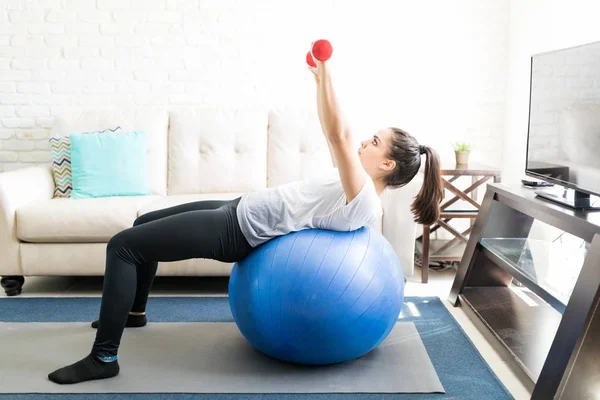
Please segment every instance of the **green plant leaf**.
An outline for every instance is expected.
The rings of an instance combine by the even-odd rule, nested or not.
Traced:
[[[454,150],[457,152],[466,152],[471,150],[471,145],[467,142],[455,142],[454,145]]]

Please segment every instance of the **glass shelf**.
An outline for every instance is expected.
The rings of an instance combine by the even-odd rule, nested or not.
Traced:
[[[587,249],[553,242],[523,238],[484,238],[479,241],[482,246],[532,283],[537,286],[564,305],[568,304],[572,291],[580,272],[587,253]]]

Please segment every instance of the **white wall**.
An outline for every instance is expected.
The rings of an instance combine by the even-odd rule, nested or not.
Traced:
[[[396,125],[411,131],[424,143],[437,148],[445,159],[454,160],[450,143],[463,138],[474,142],[473,159],[500,165],[504,130],[508,34],[509,0],[416,1],[412,0],[305,0],[299,1],[255,0],[0,0],[0,171],[50,161],[47,138],[55,114],[62,110],[82,107],[131,106],[236,106],[253,105],[315,107],[314,84],[304,61],[311,41],[325,36],[335,45],[331,64],[343,107],[361,138],[384,126]]]
[[[554,0],[510,0],[510,56],[508,68],[508,86],[506,124],[506,132],[504,139],[503,182],[519,182],[524,175],[529,105],[530,57],[534,54],[600,41],[600,25],[597,20],[600,13],[600,3],[596,0],[576,0],[572,1]]]

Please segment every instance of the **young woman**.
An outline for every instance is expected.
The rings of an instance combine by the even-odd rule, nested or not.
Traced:
[[[139,217],[131,227],[113,236],[107,245],[106,264],[99,320],[92,324],[98,331],[90,354],[82,360],[48,374],[49,379],[62,385],[112,377],[119,373],[117,354],[124,328],[146,325],[145,309],[149,292],[157,270],[158,262],[168,262],[194,258],[207,258],[227,262],[235,262],[244,258],[256,247],[274,237],[305,229],[315,228],[342,231],[350,231],[376,222],[382,213],[380,196],[384,189],[401,187],[409,183],[418,172],[425,156],[424,183],[411,208],[417,223],[430,224],[437,220],[443,194],[437,153],[432,148],[420,145],[414,137],[399,128],[384,128],[368,139],[363,141],[358,149],[353,147],[352,134],[338,105],[327,64],[316,60],[317,68],[309,68],[314,75],[317,86],[317,106],[320,123],[331,153],[332,160],[340,175],[333,179],[308,180],[248,193],[232,201],[199,201],[152,212]]]

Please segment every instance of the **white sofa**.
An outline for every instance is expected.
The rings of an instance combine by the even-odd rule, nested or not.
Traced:
[[[103,275],[105,266],[105,251],[108,240],[116,233],[131,226],[136,217],[151,211],[187,202],[205,199],[232,199],[248,191],[258,190],[305,177],[332,166],[328,149],[319,127],[316,111],[292,109],[239,109],[207,108],[153,109],[107,109],[69,113],[55,116],[52,134],[65,135],[74,132],[100,130],[119,125],[123,131],[145,130],[149,135],[148,165],[152,194],[147,196],[86,199],[53,198],[54,182],[50,163],[0,174],[0,275],[7,295],[19,294],[24,276],[66,276]],[[416,228],[410,212],[410,205],[422,182],[420,173],[412,183],[401,189],[387,191],[383,196],[384,215],[378,227],[397,252],[406,276],[413,275],[413,257]],[[192,259],[179,262],[159,264],[158,276],[228,276],[233,265],[206,259]],[[373,133],[364,132],[363,137]]]

